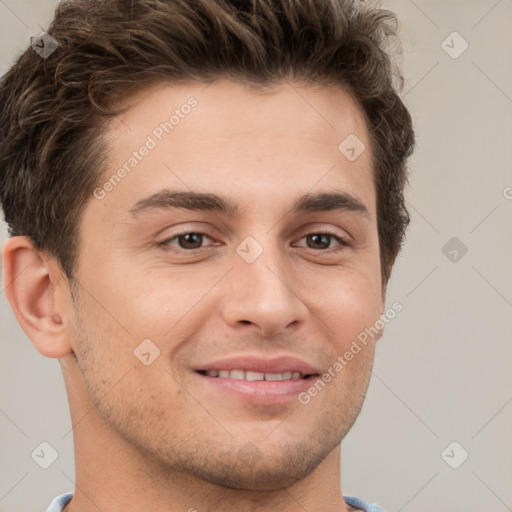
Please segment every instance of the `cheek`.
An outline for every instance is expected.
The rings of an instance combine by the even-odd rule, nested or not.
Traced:
[[[331,329],[327,331],[330,337],[337,340],[341,349],[348,342],[356,337],[367,328],[375,324],[379,317],[381,302],[380,274],[369,271],[364,272],[359,269],[342,269],[338,274],[322,280],[322,286],[312,299],[312,303],[317,305],[314,313]]]
[[[128,288],[124,289],[124,310],[119,314],[124,318],[134,336],[140,338],[155,337],[155,341],[162,342],[182,331],[188,320],[195,318],[197,314],[203,310],[203,300],[205,296],[218,280],[218,275],[211,272],[207,273],[198,271],[192,272],[188,270],[153,269],[149,271],[141,271],[139,275],[134,276]]]
[[[173,384],[173,379],[166,370],[166,358],[164,353],[146,340],[144,346],[134,332],[130,331],[129,335],[109,316],[99,311],[96,303],[83,298],[77,308],[81,312],[75,316],[76,320],[73,333],[76,345],[76,355],[83,380],[92,401],[105,417],[114,420],[123,416],[123,411],[131,411],[130,414],[138,414],[153,402],[159,390],[165,390],[165,396],[161,399],[179,401],[181,390]],[[94,323],[87,319],[95,318]]]
[[[88,314],[110,334],[116,333],[125,343],[127,336],[133,344],[146,338],[160,337],[170,330],[204,294],[208,287],[209,280],[198,280],[188,271],[173,271],[163,268],[141,269],[120,257],[109,261],[104,261],[94,269],[89,264],[83,271],[82,282],[87,283],[87,288],[93,298]]]

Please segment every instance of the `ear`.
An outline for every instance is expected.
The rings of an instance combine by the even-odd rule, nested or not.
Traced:
[[[31,240],[24,236],[16,236],[9,239],[3,247],[2,254],[4,273],[4,286],[7,298],[20,325],[26,334],[40,353],[51,358],[59,358],[72,352],[67,329],[68,325],[66,301],[68,296],[68,284],[55,260],[48,257],[36,250]]]

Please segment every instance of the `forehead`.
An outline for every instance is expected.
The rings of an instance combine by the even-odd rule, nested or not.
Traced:
[[[363,110],[350,93],[340,86],[330,86],[307,83],[281,82],[263,86],[251,85],[220,78],[213,83],[191,82],[181,85],[159,84],[143,89],[128,99],[125,112],[109,123],[108,129],[111,135],[124,134],[126,142],[140,130],[147,134],[163,122],[169,121],[175,112],[176,118],[170,123],[177,127],[181,120],[189,117],[187,124],[191,124],[204,135],[216,135],[223,137],[239,134],[242,124],[247,128],[268,130],[272,125],[279,129],[288,124],[286,131],[311,138],[328,135],[338,138],[349,130],[366,135],[366,129]],[[188,116],[190,109],[186,106],[193,99],[197,104],[193,109],[193,116]],[[114,142],[116,138],[111,136],[110,141]]]
[[[292,193],[294,188],[303,193],[315,187],[315,183],[324,188],[335,186],[370,197],[373,193],[370,141],[362,110],[349,93],[340,87],[285,82],[261,88],[251,87],[228,80],[219,80],[210,84],[194,82],[182,85],[161,84],[141,91],[130,99],[124,112],[111,121],[106,132],[108,167],[100,184],[113,177],[116,182],[106,202],[118,205],[126,210],[129,202],[164,188],[221,193],[234,186],[243,194],[243,187],[254,196],[269,196],[273,186]],[[357,159],[349,159],[344,151],[352,145],[359,151],[365,148]],[[114,175],[120,170],[121,180]],[[281,193],[280,199],[290,199]]]

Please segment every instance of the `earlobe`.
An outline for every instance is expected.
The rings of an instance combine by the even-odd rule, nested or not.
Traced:
[[[4,285],[6,294],[15,315],[21,327],[39,352],[47,357],[58,358],[72,352],[66,325],[66,312],[62,287],[67,285],[63,279],[59,279],[57,271],[57,265],[47,260],[34,246],[29,237],[17,236],[9,239],[4,246],[2,253],[4,272]]]

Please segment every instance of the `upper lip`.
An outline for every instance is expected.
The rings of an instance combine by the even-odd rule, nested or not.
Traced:
[[[313,375],[321,373],[318,369],[301,359],[289,356],[283,356],[271,358],[266,357],[245,355],[246,356],[236,356],[213,361],[196,368],[196,371],[221,370],[241,370],[266,373],[298,372],[304,375]]]

